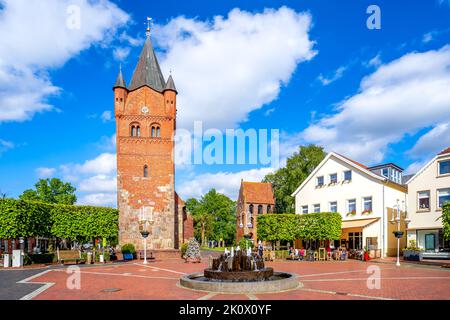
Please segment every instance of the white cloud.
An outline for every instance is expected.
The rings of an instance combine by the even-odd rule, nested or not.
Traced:
[[[107,110],[103,112],[100,117],[103,122],[107,122],[112,121],[114,120],[112,114],[113,113],[109,110]]]
[[[0,140],[0,155],[4,152],[11,149],[15,146],[13,142],[8,141],[1,139]]]
[[[380,54],[378,54],[370,60],[367,64],[368,66],[372,66],[377,67],[381,65],[382,63],[380,56]]]
[[[77,203],[81,205],[103,206],[109,206],[116,207],[117,205],[117,201],[116,194],[108,193],[93,193],[95,194],[90,194],[83,196],[79,199]]]
[[[328,150],[333,150],[370,164],[380,162],[383,158],[390,144],[401,141],[406,135],[415,133],[424,128],[431,127],[436,127],[450,121],[450,57],[450,46],[445,46],[439,50],[433,50],[421,53],[415,52],[407,54],[400,58],[389,63],[382,65],[373,73],[362,80],[359,92],[353,96],[341,102],[333,114],[323,117],[311,125],[297,136],[299,143],[316,143],[323,146]]]
[[[115,49],[114,48],[113,55],[115,60],[123,62],[129,55],[131,50],[129,47],[119,47]]]
[[[326,77],[322,75],[324,74],[320,74],[317,79],[321,82],[323,86],[326,86],[339,79],[342,77],[346,69],[346,67],[342,66],[335,70],[335,71],[331,77]]]
[[[54,168],[41,167],[36,169],[36,174],[37,172],[38,177],[43,179],[53,177],[56,171],[56,169]]]
[[[237,172],[229,172],[207,173],[197,175],[191,179],[187,179],[178,186],[176,188],[178,193],[183,199],[187,199],[191,197],[199,197],[207,193],[210,189],[215,188],[218,192],[226,195],[236,201],[238,194],[241,180],[259,182],[269,173],[273,172],[273,168],[261,168],[259,169],[254,169]]]
[[[55,109],[48,102],[49,98],[59,93],[61,89],[54,85],[46,72],[51,69],[60,67],[67,61],[92,45],[109,41],[118,28],[126,23],[129,18],[127,14],[121,10],[114,4],[106,0],[91,1],[85,0],[55,0],[37,1],[15,0],[0,0],[1,11],[0,28],[0,86],[2,90],[0,94],[0,121],[22,121],[30,119],[36,113]],[[69,9],[71,5],[79,7],[80,17],[80,29],[68,28],[67,22],[75,16]]]
[[[93,159],[85,161],[82,165],[75,165],[75,168],[78,172],[86,174],[110,174],[116,171],[116,155],[111,153],[103,153]]]
[[[425,158],[424,160],[416,161],[412,163],[405,169],[404,174],[414,174],[418,172],[420,170],[430,161],[432,157],[430,158]]]
[[[449,122],[439,124],[423,135],[419,138],[414,146],[409,153],[410,154],[417,158],[428,157],[431,155],[435,155],[446,148],[450,146],[450,122]],[[449,107],[450,110],[450,104]]]
[[[115,176],[109,175],[96,175],[82,180],[79,184],[78,190],[82,192],[117,192],[117,180]]]
[[[425,34],[424,34],[422,38],[422,42],[425,43],[431,42],[434,38],[433,36],[433,32],[429,32]]]
[[[155,29],[156,40],[166,53],[161,62],[166,71],[172,68],[175,81],[180,93],[178,99],[180,105],[179,116],[181,127],[191,127],[194,121],[199,119],[199,114],[207,127],[228,128],[246,120],[249,113],[276,99],[282,86],[287,84],[299,63],[312,59],[316,53],[313,49],[314,42],[309,39],[309,31],[312,17],[307,13],[298,13],[291,9],[283,7],[277,10],[266,9],[261,13],[251,13],[235,9],[229,12],[227,17],[217,16],[211,21],[202,21],[180,17],[174,18],[167,24]],[[209,94],[200,94],[207,91]]]
[[[59,166],[58,175],[61,176],[64,181],[70,182],[77,188],[78,204],[103,205],[108,206],[116,206],[117,183],[116,172],[116,155],[112,153],[103,153],[94,158],[87,160],[80,164],[72,163]]]

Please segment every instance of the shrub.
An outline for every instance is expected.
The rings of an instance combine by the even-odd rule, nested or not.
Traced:
[[[180,249],[181,253],[181,257],[183,258],[185,257],[188,246],[188,243],[183,243]]]
[[[133,244],[127,243],[129,244],[124,244],[121,249],[122,254],[126,254],[128,253],[135,254],[136,252],[135,248]]]
[[[117,238],[118,232],[118,210],[104,207],[82,206],[49,204],[40,202],[10,199],[0,199],[0,239],[9,239],[21,237],[34,237],[39,236],[64,238],[74,240],[79,240],[95,238],[108,238],[113,239]]]
[[[289,214],[266,214],[258,216],[258,237],[263,240],[273,241],[280,240],[291,241],[297,239],[333,240],[337,240],[340,239],[341,233],[341,226],[342,218],[339,213],[314,213],[305,215]]]

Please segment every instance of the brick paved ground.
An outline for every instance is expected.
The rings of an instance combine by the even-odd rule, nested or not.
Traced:
[[[66,283],[69,276],[64,268],[37,271],[38,276],[27,282],[32,283],[55,283],[35,296],[28,296],[34,299],[145,299],[227,299],[297,299],[301,300],[318,299],[442,299],[450,299],[450,270],[436,267],[428,267],[405,264],[397,268],[394,264],[366,263],[358,261],[332,262],[307,262],[283,261],[267,263],[277,270],[296,273],[304,287],[295,290],[279,293],[249,295],[245,294],[217,294],[190,290],[182,288],[178,285],[179,278],[182,274],[202,271],[206,267],[206,263],[196,264],[187,264],[180,260],[166,260],[153,262],[145,266],[140,263],[133,263],[88,267],[81,268],[81,290],[68,290]],[[367,284],[368,274],[367,269],[370,265],[379,268],[381,279],[379,289],[368,289]],[[29,293],[36,289],[36,284],[30,286]]]

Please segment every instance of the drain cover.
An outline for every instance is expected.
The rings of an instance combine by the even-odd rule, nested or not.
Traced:
[[[123,289],[115,288],[107,288],[101,291],[102,292],[108,292],[106,293],[113,292],[117,292],[122,290]]]

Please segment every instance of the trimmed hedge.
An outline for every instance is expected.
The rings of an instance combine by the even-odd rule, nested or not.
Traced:
[[[8,239],[22,237],[33,237],[37,236],[66,238],[72,240],[85,240],[93,238],[116,238],[118,235],[118,210],[105,207],[81,206],[49,204],[40,202],[29,201],[10,199],[0,199],[0,239]]]
[[[290,214],[267,214],[259,215],[257,219],[258,233],[258,238],[263,240],[274,241],[280,240],[291,241],[297,239],[331,240],[336,240],[340,239],[342,218],[339,213],[315,213],[304,215]]]

